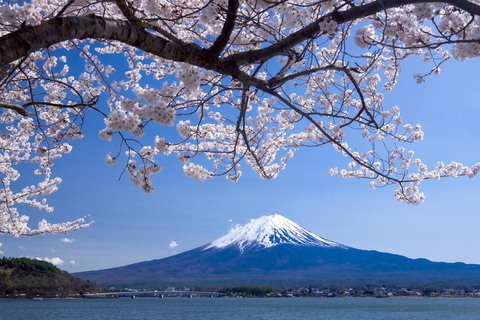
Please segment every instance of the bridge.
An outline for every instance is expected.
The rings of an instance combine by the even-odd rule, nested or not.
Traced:
[[[134,298],[144,296],[157,296],[160,298],[167,296],[176,296],[180,295],[184,296],[188,296],[188,298],[192,298],[194,296],[207,296],[211,298],[216,297],[220,297],[225,295],[224,293],[212,292],[187,291],[159,291],[156,290],[152,291],[122,292],[100,293],[84,294],[84,298],[104,298],[127,297]]]

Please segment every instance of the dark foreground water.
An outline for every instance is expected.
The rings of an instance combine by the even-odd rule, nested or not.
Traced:
[[[133,299],[127,298],[96,300],[85,299],[67,300],[45,300],[38,302],[27,300],[0,300],[0,319],[5,320],[51,320],[62,319],[85,320],[106,319],[110,320],[131,319],[141,320],[146,319],[163,319],[167,320],[196,319],[208,320],[229,319],[245,319],[249,320],[260,319],[268,320],[299,319],[383,319],[480,319],[480,299],[463,299],[389,298],[385,299],[367,298],[270,298],[266,299],[256,298],[241,299],[231,298],[139,298]]]

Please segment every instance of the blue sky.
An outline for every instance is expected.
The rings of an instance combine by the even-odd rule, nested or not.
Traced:
[[[87,136],[82,140],[74,142],[73,152],[59,161],[54,167],[55,173],[64,178],[60,188],[49,200],[56,210],[49,214],[37,211],[24,212],[31,215],[33,220],[45,217],[52,222],[71,220],[89,214],[96,223],[89,228],[66,235],[46,236],[27,238],[1,237],[5,256],[57,257],[65,261],[61,268],[73,272],[114,267],[147,260],[157,259],[198,247],[223,235],[236,223],[244,224],[253,218],[276,213],[281,214],[320,236],[353,247],[399,254],[414,258],[422,257],[436,261],[480,263],[478,243],[480,179],[458,178],[424,182],[422,188],[427,197],[426,202],[418,206],[397,202],[393,195],[394,187],[371,190],[367,180],[348,180],[328,175],[328,168],[344,165],[344,159],[329,146],[298,151],[276,180],[264,181],[244,165],[242,178],[235,185],[221,177],[203,182],[187,179],[175,156],[163,157],[159,162],[165,169],[154,177],[155,194],[145,194],[137,187],[132,186],[126,176],[119,182],[122,166],[105,166],[105,153],[117,151],[116,145],[99,139],[96,132],[104,127],[101,119],[92,114],[86,125]],[[394,91],[386,95],[385,107],[400,106],[404,123],[420,123],[425,133],[424,141],[412,146],[416,156],[432,167],[439,161],[449,162],[453,160],[469,165],[480,161],[480,127],[477,123],[480,118],[478,79],[476,72],[478,61],[473,60],[461,63],[452,61],[443,66],[441,76],[430,76],[425,83],[417,85],[411,74],[427,70],[428,65],[415,61],[404,63],[403,72]],[[168,245],[173,241],[179,244],[173,250]],[[72,242],[62,242],[66,238]]]

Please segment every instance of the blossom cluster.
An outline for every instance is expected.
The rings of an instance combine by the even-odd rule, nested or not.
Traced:
[[[0,7],[0,12],[1,18],[3,23],[8,24],[18,24],[25,23],[31,25],[37,25],[41,23],[43,19],[41,3],[40,5],[40,1],[36,1],[28,4],[27,2],[21,4],[17,3],[9,4],[8,3],[4,4]]]
[[[30,217],[19,212],[18,207],[25,206],[52,213],[53,209],[47,202],[46,197],[57,191],[62,179],[58,177],[53,178],[51,169],[54,160],[61,158],[64,154],[69,153],[72,148],[68,143],[61,143],[63,139],[79,137],[76,126],[72,127],[64,113],[52,112],[46,108],[45,113],[56,117],[55,131],[51,124],[48,129],[42,132],[38,130],[39,124],[33,122],[31,118],[22,118],[10,110],[4,110],[1,116],[0,121],[4,127],[4,131],[0,138],[0,176],[1,187],[0,192],[0,233],[12,234],[16,237],[23,235],[28,236],[49,233],[65,233],[89,226],[93,222],[85,223],[85,217],[71,222],[52,224],[43,219],[39,222],[37,227],[33,228],[28,225]],[[16,166],[25,163],[37,163],[38,167],[33,171],[34,175],[42,177],[37,184],[28,185],[20,189],[16,188],[13,182],[20,181],[21,175]],[[45,136],[55,134],[58,142],[52,146],[43,143]],[[47,120],[52,121],[52,117]]]
[[[327,18],[327,19],[322,20],[319,24],[320,30],[325,33],[333,35],[336,34],[338,28],[338,24],[333,20]]]

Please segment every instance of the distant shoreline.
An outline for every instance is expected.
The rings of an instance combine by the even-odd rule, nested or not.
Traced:
[[[256,296],[223,296],[221,297],[214,297],[216,298],[239,299],[479,299],[480,297],[470,296],[334,296],[330,297],[322,296],[272,296],[268,297]],[[117,299],[123,298],[128,299],[130,297],[118,297],[120,296],[103,297],[87,298],[82,295],[70,296],[56,296],[30,295],[27,296],[18,297],[12,296],[0,296],[0,300],[31,300],[34,298],[41,298],[45,300],[75,300],[79,299],[92,300]],[[189,298],[186,296],[167,296],[162,299],[173,298]],[[157,299],[160,297],[150,296],[139,296],[135,298],[153,298]],[[205,296],[197,296],[193,298],[209,298]]]

